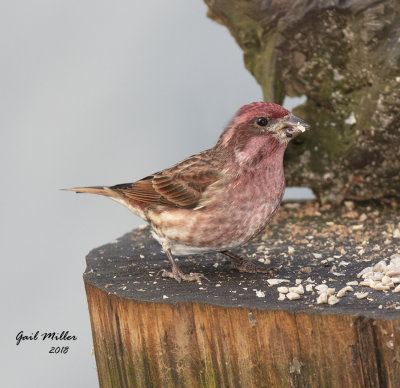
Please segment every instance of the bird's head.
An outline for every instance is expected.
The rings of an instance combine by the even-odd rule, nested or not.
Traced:
[[[290,112],[278,104],[266,102],[256,102],[241,107],[221,135],[216,147],[223,147],[228,150],[232,150],[240,164],[272,154],[278,149],[282,150],[282,154],[290,140],[307,130],[310,126],[306,122],[295,116]]]

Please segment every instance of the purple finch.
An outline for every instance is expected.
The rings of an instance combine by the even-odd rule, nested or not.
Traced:
[[[285,188],[283,164],[283,156],[288,143],[291,139],[308,129],[309,125],[279,105],[265,102],[257,102],[241,107],[221,135],[216,145],[212,148],[191,156],[169,168],[153,174],[133,183],[120,184],[115,186],[83,187],[68,189],[80,193],[90,193],[104,195],[124,205],[135,214],[150,224],[154,238],[160,243],[170,262],[172,271],[163,270],[163,276],[172,277],[179,282],[183,280],[190,281],[199,280],[205,276],[198,273],[183,274],[172,255],[186,255],[216,251],[223,253],[239,262],[237,269],[250,272],[266,272],[245,260],[228,251],[245,243],[258,234],[266,227],[279,207]]]

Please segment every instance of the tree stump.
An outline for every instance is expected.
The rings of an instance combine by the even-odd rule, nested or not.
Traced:
[[[307,102],[293,111],[312,125],[312,129],[290,143],[285,156],[287,182],[289,186],[309,186],[322,202],[338,203],[345,199],[362,200],[392,196],[400,197],[400,28],[400,2],[396,0],[268,0],[205,0],[209,8],[209,16],[227,27],[243,50],[245,64],[262,88],[265,100],[281,103],[285,96],[307,96]]]
[[[139,228],[111,243],[91,251],[87,257],[87,268],[84,274],[100,387],[380,387],[400,387],[400,293],[393,293],[394,285],[386,292],[357,284],[334,304],[316,304],[322,284],[332,288],[335,295],[349,282],[362,281],[357,275],[366,267],[373,266],[381,260],[399,260],[400,212],[394,204],[372,207],[368,204],[356,205],[349,203],[337,210],[308,201],[304,203],[288,203],[282,206],[277,217],[265,232],[235,252],[265,263],[271,261],[276,273],[273,278],[260,274],[244,274],[232,269],[219,253],[179,258],[179,264],[185,272],[202,272],[210,281],[181,283],[161,277],[160,270],[168,267],[168,262],[159,245],[151,238],[149,228]],[[278,286],[299,287],[300,283],[305,290],[298,300],[278,300]],[[357,299],[356,292],[368,292],[368,297]],[[287,281],[277,285],[270,281],[279,279]]]

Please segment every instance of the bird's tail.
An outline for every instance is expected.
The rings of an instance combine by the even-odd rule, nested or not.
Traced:
[[[110,188],[106,186],[93,186],[91,187],[79,187],[63,189],[62,190],[68,191],[72,191],[78,193],[88,193],[106,196],[109,197],[116,197],[116,195],[115,191]]]

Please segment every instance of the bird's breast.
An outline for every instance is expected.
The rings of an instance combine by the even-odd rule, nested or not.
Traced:
[[[255,172],[244,174],[229,182],[225,182],[219,187],[214,187],[212,192],[207,193],[206,206],[195,209],[173,209],[165,207],[156,207],[149,210],[147,216],[159,241],[164,244],[168,244],[174,254],[187,254],[202,251],[222,250],[241,245],[264,229],[278,208],[284,192],[284,181],[283,170],[268,171],[264,170],[259,173]]]

